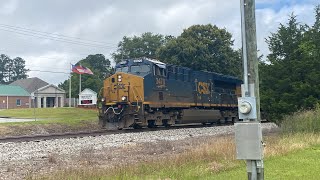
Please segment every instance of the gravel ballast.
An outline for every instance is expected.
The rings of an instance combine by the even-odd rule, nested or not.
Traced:
[[[0,143],[0,179],[10,179],[23,178],[31,171],[23,167],[34,166],[34,164],[44,171],[42,167],[46,167],[40,163],[44,163],[44,159],[48,159],[53,153],[56,157],[65,158],[77,155],[81,155],[82,152],[89,149],[94,152],[101,151],[110,148],[118,148],[126,146],[134,146],[143,143],[156,143],[159,141],[174,141],[205,136],[212,136],[229,135],[234,133],[234,126],[217,126],[213,127],[191,128],[174,129],[157,131],[152,131],[133,133],[116,134],[110,135],[105,135],[94,137],[89,137],[66,139],[60,139],[35,142]],[[278,127],[272,123],[263,123],[262,125],[263,131],[270,132]],[[32,173],[38,171],[33,168]]]

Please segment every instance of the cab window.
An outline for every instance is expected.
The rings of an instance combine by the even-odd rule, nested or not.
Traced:
[[[126,72],[127,73],[129,68],[127,67],[118,67],[120,68],[116,68],[116,72]]]
[[[155,66],[155,75],[160,76],[166,77],[164,76],[166,76],[166,72],[164,68],[161,68],[157,66]]]
[[[132,66],[131,67],[131,73],[138,73],[136,74],[141,73],[148,73],[150,70],[150,66],[148,65],[144,65],[136,66],[138,65],[134,65]]]

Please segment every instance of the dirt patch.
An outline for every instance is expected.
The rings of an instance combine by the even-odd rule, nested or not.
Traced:
[[[4,126],[0,126],[0,134],[3,135],[8,134],[12,134],[13,129],[9,128],[11,127]]]
[[[0,137],[13,136],[34,135],[44,134],[61,133],[73,132],[86,131],[91,131],[100,130],[100,128],[97,122],[94,122],[84,121],[80,123],[78,124],[80,125],[73,126],[62,124],[56,124],[52,123],[46,124],[22,124],[16,125],[18,124],[12,125],[0,125]]]

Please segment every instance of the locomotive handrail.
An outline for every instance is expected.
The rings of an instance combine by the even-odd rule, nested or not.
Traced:
[[[138,112],[140,108],[138,103],[138,99],[136,95],[134,89],[135,91],[135,86],[133,86],[132,91],[137,102],[137,111],[135,112]],[[139,93],[138,96],[139,97],[141,98],[141,102],[142,102],[142,98],[139,96]]]
[[[112,106],[108,108],[107,108],[104,113],[107,113],[108,110],[111,109],[113,110],[114,114],[118,115],[121,114],[124,108],[123,107],[119,113],[115,112],[114,108]]]
[[[139,92],[138,94],[138,97],[140,97],[141,102],[143,101],[141,96],[139,96]],[[133,89],[137,90],[134,88],[137,88],[134,86]]]

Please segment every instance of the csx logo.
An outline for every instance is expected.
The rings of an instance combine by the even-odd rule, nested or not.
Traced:
[[[210,89],[209,91],[210,84],[205,82],[198,82],[198,92],[201,94],[210,94]]]
[[[164,88],[166,86],[165,83],[165,79],[163,78],[156,78],[156,86],[159,88]]]
[[[115,84],[114,87],[114,89],[125,89],[125,85],[123,84]]]

